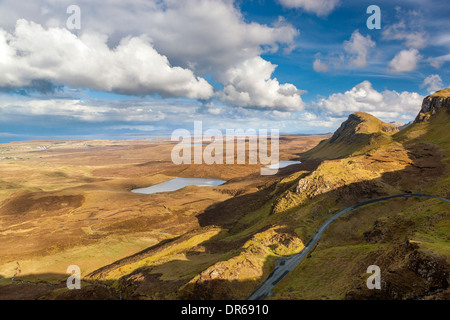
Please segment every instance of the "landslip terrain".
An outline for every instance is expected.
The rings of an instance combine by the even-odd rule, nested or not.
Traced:
[[[0,299],[247,299],[268,277],[280,259],[300,252],[324,222],[342,209],[368,200],[392,195],[422,193],[450,199],[450,88],[425,98],[415,121],[401,130],[366,113],[358,112],[351,115],[332,136],[288,136],[280,138],[280,160],[300,160],[302,162],[282,169],[274,176],[260,176],[260,165],[174,165],[169,157],[175,143],[165,140],[101,141],[28,141],[0,145]],[[268,299],[450,299],[450,205],[438,199],[409,197],[392,199],[360,207],[339,218],[325,231],[313,251],[298,266],[276,285]],[[187,187],[177,191],[147,195],[132,193],[132,189],[154,185],[176,177],[203,177],[227,180],[219,187]],[[82,272],[82,290],[69,290],[66,286],[68,265],[78,265]],[[370,290],[366,287],[367,269],[372,264],[381,268],[381,290]]]

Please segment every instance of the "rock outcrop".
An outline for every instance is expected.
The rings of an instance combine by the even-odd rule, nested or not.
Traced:
[[[369,290],[366,286],[361,285],[348,291],[345,296],[345,300],[396,300],[429,299],[447,299],[449,292],[450,270],[450,266],[444,257],[428,252],[421,251],[417,244],[406,239],[403,243],[398,243],[388,249],[381,249],[375,253],[378,259],[377,263],[380,267],[382,271],[381,282],[381,290]],[[361,269],[365,269],[366,266],[362,264]]]
[[[423,101],[421,109],[418,115],[415,120],[415,123],[424,122],[429,121],[431,117],[435,114],[442,108],[446,108],[448,113],[450,113],[450,88],[449,88],[439,91],[432,95],[426,97]]]

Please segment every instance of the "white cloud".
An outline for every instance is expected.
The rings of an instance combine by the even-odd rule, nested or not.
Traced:
[[[432,57],[428,58],[428,60],[430,64],[431,65],[437,69],[439,69],[445,62],[450,61],[450,54],[445,55],[436,57]]]
[[[364,81],[344,93],[336,93],[331,95],[327,98],[321,98],[310,106],[314,110],[324,112],[329,115],[336,116],[340,116],[359,111],[369,113],[385,121],[390,121],[404,119],[412,119],[420,109],[423,98],[424,97],[414,92],[399,92],[387,90],[380,92],[374,89],[369,81]]]
[[[423,82],[420,87],[422,88],[427,87],[427,91],[431,94],[442,89],[443,89],[443,84],[442,80],[440,76],[436,74],[434,74],[425,78]]]
[[[328,72],[333,69],[333,70],[337,70],[341,69],[344,64],[346,60],[345,56],[343,52],[334,52],[323,55],[320,53],[316,53],[315,55],[315,59],[313,63],[313,69],[317,72]]]
[[[17,19],[23,18],[51,28],[47,30],[48,39],[46,48],[36,40],[42,36],[26,39],[32,46],[25,46],[33,57],[24,59],[20,72],[10,73],[9,83],[23,84],[38,76],[62,84],[131,94],[156,93],[163,95],[205,99],[211,97],[213,89],[203,77],[208,76],[219,82],[221,75],[229,70],[239,68],[247,61],[255,59],[265,52],[291,51],[296,47],[295,38],[300,32],[280,17],[270,25],[247,21],[233,0],[166,0],[156,1],[134,0],[127,2],[113,0],[103,3],[86,0],[76,1],[81,10],[82,29],[71,34],[65,28],[67,6],[74,3],[70,0],[41,0],[28,3],[26,9],[15,0],[0,1],[0,26],[5,30],[13,29]],[[286,90],[294,90],[287,85],[280,85],[280,94],[289,96]],[[259,82],[267,81],[277,83],[276,79],[260,78]],[[264,101],[266,96],[258,98],[253,96],[251,101]],[[50,69],[43,68],[48,62]],[[259,94],[254,90],[253,95]]]
[[[417,67],[418,62],[422,59],[422,57],[417,49],[411,49],[407,50],[403,50],[398,53],[389,63],[390,71],[395,73],[402,72],[407,72],[415,70]]]
[[[12,123],[20,119],[21,128],[29,123],[35,125],[44,119],[52,124],[80,129],[79,123],[83,123],[82,128],[98,128],[120,130],[133,130],[148,131],[152,129],[169,131],[175,128],[183,128],[192,129],[193,120],[201,118],[204,123],[204,127],[225,129],[226,128],[277,128],[284,132],[300,132],[321,133],[333,131],[343,122],[350,113],[358,111],[368,112],[385,121],[398,121],[407,122],[415,117],[420,108],[423,97],[414,92],[378,91],[373,88],[370,82],[364,81],[347,92],[331,94],[328,98],[319,98],[314,102],[306,104],[303,111],[285,111],[267,108],[251,109],[243,107],[224,107],[223,103],[215,99],[206,103],[182,99],[167,99],[130,97],[126,99],[114,100],[90,99],[79,93],[83,98],[73,97],[41,99],[32,96],[0,95],[0,123]]]
[[[406,25],[405,21],[401,19],[401,21],[388,27],[383,30],[382,36],[384,40],[397,40],[404,41],[406,46],[410,48],[414,48],[418,49],[423,48],[427,45],[428,38],[428,34],[423,31],[414,31]]]
[[[232,66],[259,55],[265,51],[274,51],[281,47],[291,49],[299,32],[282,18],[277,19],[270,25],[248,22],[232,0],[163,0],[159,1],[137,0],[126,1],[118,0],[100,1],[78,0],[77,5],[81,8],[82,24],[82,33],[96,31],[109,36],[109,44],[117,44],[123,37],[146,35],[151,39],[152,45],[161,55],[165,55],[172,64],[193,70],[200,74],[208,72],[220,72]],[[39,23],[46,26],[50,19],[60,21],[59,27],[65,27],[67,17],[66,9],[74,0],[50,0],[28,1],[26,8],[15,0],[5,0],[0,2],[0,26],[6,30],[14,26],[16,20],[22,18]],[[41,13],[43,6],[49,13],[45,15]]]
[[[308,12],[314,13],[320,16],[326,16],[330,14],[339,4],[339,0],[279,0],[282,5],[288,8],[301,8]]]
[[[0,86],[7,87],[17,87],[30,85],[33,80],[42,79],[59,84],[66,84],[72,87],[87,87],[100,90],[131,94],[150,94],[157,93],[170,96],[178,96],[190,98],[210,98],[213,93],[213,88],[206,80],[195,76],[191,70],[171,66],[167,58],[156,51],[145,36],[123,39],[116,48],[111,49],[106,45],[107,37],[102,35],[86,33],[79,37],[65,29],[59,28],[44,29],[41,25],[23,20],[18,20],[15,30],[12,34],[0,29],[0,72],[2,76],[0,80]]]
[[[22,118],[43,116],[47,118],[57,118],[63,122],[78,121],[100,123],[142,123],[146,125],[150,123],[179,123],[185,121],[191,121],[201,106],[199,102],[176,99],[170,99],[162,100],[155,98],[151,98],[141,99],[137,97],[119,100],[106,100],[85,98],[81,99],[76,97],[62,99],[58,98],[40,99],[35,97],[25,96],[20,96],[0,95],[0,112],[2,115],[0,121],[8,121],[8,119],[16,119],[18,114]]]
[[[364,36],[360,34],[358,30],[354,30],[349,41],[344,41],[344,50],[351,56],[350,61],[350,66],[360,67],[364,67],[368,64],[367,61],[370,49],[376,47],[376,42],[372,41],[370,35]]]
[[[224,85],[224,91],[219,93],[220,99],[237,106],[246,107],[272,108],[282,110],[301,110],[304,104],[300,96],[302,92],[296,88],[292,83],[280,84],[276,78],[271,78],[276,66],[260,57],[247,60],[238,66],[229,69],[219,78]]]
[[[327,63],[320,60],[320,58],[316,58],[314,62],[313,63],[313,69],[317,72],[327,72],[329,71],[329,67]]]

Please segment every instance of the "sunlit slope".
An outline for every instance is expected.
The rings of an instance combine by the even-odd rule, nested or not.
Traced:
[[[323,141],[316,147],[302,154],[303,159],[335,159],[356,154],[360,154],[377,146],[391,142],[391,135],[399,130],[394,125],[386,123],[367,113],[361,112],[357,112],[350,115],[348,119],[344,122],[331,138]]]
[[[450,88],[445,88],[447,89],[443,89],[429,96],[433,98],[434,97],[449,98],[450,96]]]
[[[414,123],[393,136],[394,141],[407,145],[418,143],[425,143],[434,145],[438,147],[442,150],[442,163],[446,165],[447,174],[437,181],[432,191],[438,194],[444,195],[450,191],[450,178],[448,174],[450,170],[450,89],[444,89],[424,99],[432,97],[436,103],[431,105],[430,109],[424,111],[424,107],[419,114],[430,115],[421,119],[417,119]]]
[[[422,119],[418,119],[412,124],[393,136],[394,140],[403,143],[426,142],[438,145],[446,151],[450,150],[450,103],[449,99],[445,99],[450,97],[450,88],[440,91],[424,99],[426,101],[433,98],[436,104],[426,108],[423,107],[419,114],[423,114],[429,116]],[[443,105],[440,101],[444,101]]]
[[[272,299],[450,299],[448,274],[450,269],[450,219],[448,203],[434,199],[414,198],[395,200],[363,207],[336,221],[326,232],[311,256],[303,262],[276,287]],[[450,89],[445,89],[425,98],[421,109],[414,123],[390,137],[391,142],[377,146],[359,155],[335,160],[326,160],[311,174],[298,182],[297,194],[283,195],[278,201],[277,212],[288,210],[299,210],[308,203],[316,203],[322,206],[327,203],[342,203],[342,199],[357,195],[353,201],[360,202],[364,199],[389,194],[418,192],[450,198]],[[365,284],[367,278],[366,267],[375,264],[382,269],[382,290],[368,290]],[[311,210],[307,218],[314,220],[316,210]],[[303,235],[302,240],[308,241]]]

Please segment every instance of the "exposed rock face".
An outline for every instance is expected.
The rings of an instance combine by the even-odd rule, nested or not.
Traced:
[[[385,243],[394,241],[397,235],[401,234],[407,230],[414,225],[412,221],[405,218],[400,215],[394,215],[385,219],[375,220],[372,229],[364,232],[363,235],[364,239],[369,243]],[[406,241],[405,250],[408,248],[413,246],[409,241]]]
[[[444,92],[449,89],[445,89],[433,95],[426,97],[423,101],[421,110],[415,120],[415,123],[424,122],[429,121],[430,117],[434,115],[439,109],[443,108],[447,108],[447,112],[450,112],[450,97],[446,96],[446,94],[440,94],[440,92]]]
[[[329,185],[322,176],[318,176],[320,177],[308,177],[300,180],[297,187],[296,192],[299,193],[305,194],[310,198],[312,198],[319,194],[325,193],[326,192],[330,190],[333,186]]]
[[[449,295],[450,266],[444,257],[420,251],[416,244],[407,240],[403,244],[399,243],[389,251],[383,252],[382,250],[376,253],[379,260],[376,264],[379,265],[382,271],[381,280],[381,290],[369,290],[366,286],[362,285],[348,291],[344,299],[351,300],[370,300],[377,299],[390,300],[427,299],[446,299]]]
[[[443,258],[439,257],[435,257],[427,255],[419,251],[415,251],[409,256],[408,263],[408,269],[412,271],[416,274],[422,278],[426,279],[426,283],[430,288],[435,289],[441,288],[446,289],[449,285],[449,276],[450,276],[448,263]]]
[[[179,290],[179,294],[178,298],[192,300],[192,299],[211,300],[245,299],[255,291],[260,284],[264,276],[264,272],[267,272],[267,258],[271,255],[289,256],[298,252],[305,247],[298,236],[272,228],[263,232],[255,234],[244,246],[245,249],[237,255],[225,261],[220,261],[206,269]]]

